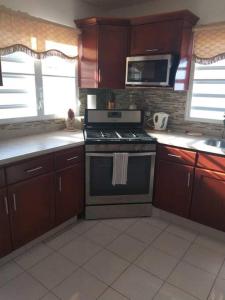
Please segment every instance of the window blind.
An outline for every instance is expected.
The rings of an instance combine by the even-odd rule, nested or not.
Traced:
[[[31,16],[28,14],[9,9],[1,5],[0,8],[0,55],[6,55],[20,51],[24,52],[36,58],[44,58],[48,56],[57,56],[68,59],[75,59],[77,55],[78,33],[75,28],[69,27],[51,22]]]
[[[209,64],[214,63],[220,60],[225,59],[225,22],[219,23],[202,26],[196,27],[194,30],[194,43],[193,56],[196,63],[203,64]]]

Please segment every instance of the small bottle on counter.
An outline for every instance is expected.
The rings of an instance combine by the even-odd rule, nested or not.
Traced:
[[[115,109],[116,105],[115,100],[115,96],[113,92],[112,91],[109,97],[110,97],[110,98],[107,103],[107,109],[111,109],[109,110]]]

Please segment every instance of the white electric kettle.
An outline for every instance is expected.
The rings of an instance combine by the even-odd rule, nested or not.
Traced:
[[[167,113],[159,112],[160,113],[156,113],[153,115],[154,129],[157,130],[166,130],[169,115]]]

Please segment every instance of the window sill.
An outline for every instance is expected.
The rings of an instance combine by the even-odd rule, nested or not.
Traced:
[[[186,116],[185,121],[191,122],[202,123],[212,124],[217,125],[215,124],[223,126],[223,120],[217,120],[209,119],[197,118],[193,118]]]

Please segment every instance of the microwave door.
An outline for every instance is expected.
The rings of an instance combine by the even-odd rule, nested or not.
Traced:
[[[165,58],[161,58],[155,59],[152,57],[146,60],[146,57],[138,59],[138,56],[133,58],[127,58],[126,80],[126,84],[131,85],[135,85],[164,86],[168,86],[169,84],[170,67],[170,63],[169,59]]]

